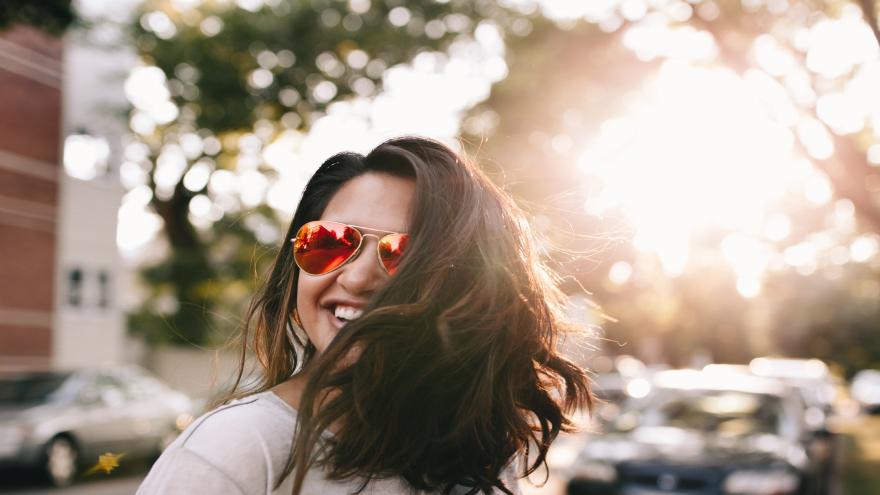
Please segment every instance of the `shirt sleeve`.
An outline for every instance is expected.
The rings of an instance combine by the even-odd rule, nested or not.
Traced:
[[[166,451],[156,462],[137,490],[136,495],[181,495],[197,493],[207,493],[221,495],[246,495],[245,491],[225,472],[198,454],[184,447],[176,447]]]
[[[501,473],[500,478],[511,492],[515,495],[521,495],[522,491],[520,487],[520,481],[517,476],[520,470],[520,457],[516,456],[513,461],[504,468]]]

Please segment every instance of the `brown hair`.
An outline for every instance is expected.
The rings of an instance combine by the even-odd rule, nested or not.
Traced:
[[[522,475],[531,473],[544,464],[547,450],[559,432],[574,429],[570,416],[576,409],[593,406],[586,372],[557,353],[557,338],[568,329],[560,316],[564,298],[551,275],[536,255],[533,236],[517,205],[478,170],[441,143],[418,137],[402,137],[385,142],[366,155],[340,153],[325,161],[309,181],[267,281],[252,302],[242,334],[241,363],[230,398],[267,390],[291,377],[301,356],[312,370],[301,401],[295,437],[288,462],[275,487],[294,471],[294,494],[299,493],[308,468],[321,465],[331,479],[362,479],[364,488],[371,478],[401,477],[416,489],[450,491],[456,486],[468,487],[472,493],[510,492],[498,476],[515,455],[536,446],[537,454]],[[289,240],[304,223],[319,218],[330,199],[346,181],[369,172],[382,172],[416,179],[407,253],[393,278],[373,295],[361,318],[348,323],[320,356],[300,338],[289,339],[299,277]],[[262,369],[259,381],[250,391],[239,393],[248,339]],[[359,357],[346,367],[339,367],[354,345],[360,349]],[[333,424],[339,431],[329,439],[320,434]]]

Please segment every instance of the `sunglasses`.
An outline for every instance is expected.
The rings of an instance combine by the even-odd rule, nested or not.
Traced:
[[[312,221],[303,225],[292,240],[294,260],[301,270],[311,275],[321,275],[334,271],[356,257],[366,236],[376,237],[378,241],[377,250],[378,260],[388,274],[393,276],[402,258],[409,238],[407,234],[388,232],[340,223],[327,221]],[[381,236],[362,231],[370,231],[385,234]]]

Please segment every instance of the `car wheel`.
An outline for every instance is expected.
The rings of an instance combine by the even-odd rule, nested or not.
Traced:
[[[66,486],[72,484],[75,478],[77,472],[78,458],[78,453],[76,447],[70,439],[62,436],[54,437],[47,445],[45,452],[45,472],[52,484],[56,486]]]

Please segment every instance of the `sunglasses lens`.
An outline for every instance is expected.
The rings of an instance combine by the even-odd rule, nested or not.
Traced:
[[[380,259],[388,274],[394,274],[403,256],[409,237],[405,234],[391,234],[383,237],[380,241],[378,246]]]
[[[298,266],[305,272],[315,275],[327,273],[343,264],[355,253],[360,243],[360,234],[357,230],[346,225],[329,222],[308,222],[300,229],[294,240],[294,258]]]

